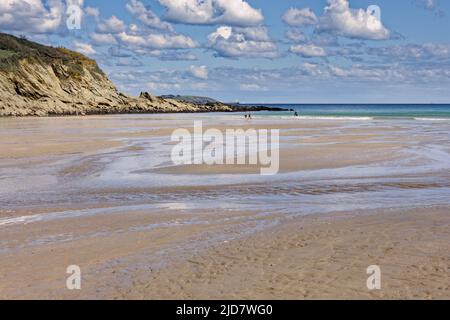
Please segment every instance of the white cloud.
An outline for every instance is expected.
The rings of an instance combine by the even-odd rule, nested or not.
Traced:
[[[92,46],[92,45],[85,43],[76,41],[73,46],[74,51],[76,51],[85,55],[92,56],[90,55],[95,55],[96,53],[95,49]]]
[[[146,84],[147,88],[151,91],[157,91],[155,92],[162,91],[166,91],[177,90],[181,89],[181,85],[178,83],[168,83],[157,81],[159,82],[147,82]]]
[[[96,17],[94,18],[98,18],[100,16],[100,12],[98,8],[90,7],[86,7],[85,10],[86,15]]]
[[[223,15],[218,17],[216,23],[224,23],[233,25],[244,26],[251,26],[260,24],[264,18],[261,11],[253,8],[246,1],[240,0],[217,0],[213,2],[216,6],[216,10],[218,9],[223,11]]]
[[[286,32],[286,37],[290,40],[294,42],[300,43],[301,42],[306,42],[308,39],[306,35],[301,30],[295,29],[291,29]]]
[[[348,0],[328,0],[328,6],[325,7],[324,14],[319,20],[318,30],[327,32],[341,36],[350,38],[372,40],[384,40],[389,39],[390,35],[389,30],[385,28],[381,21],[369,12],[363,9],[350,9]]]
[[[131,35],[124,32],[121,33],[117,35],[117,36],[120,41],[124,44],[128,46],[143,47],[145,47],[147,43],[146,42],[145,38],[143,36],[135,35]]]
[[[307,71],[312,72],[314,72],[316,69],[317,71],[318,65],[316,64],[305,62],[304,64],[303,62],[303,66]]]
[[[261,11],[252,7],[247,1],[239,0],[158,0],[160,4],[167,8],[166,18],[175,22],[190,24],[225,24],[237,26],[253,26],[258,25],[262,22],[264,18]]]
[[[216,51],[218,56],[229,58],[277,58],[279,54],[276,44],[271,40],[265,27],[236,28],[227,26],[220,27],[208,36],[208,40],[210,48]]]
[[[195,91],[214,90],[214,80],[198,78],[192,74],[190,69],[174,69],[166,68],[161,70],[151,71],[135,71],[131,70],[115,71],[110,74],[111,79],[117,83],[121,89],[125,88],[128,90],[139,92],[146,89],[158,94],[195,94]]]
[[[212,1],[211,0],[207,1],[187,0],[158,0],[160,4],[167,8],[166,18],[173,21],[178,22],[194,24],[206,24],[210,22],[214,13]]]
[[[64,6],[61,0],[50,0],[46,1],[36,0],[2,0],[0,3],[0,30],[18,31],[39,34],[55,32],[61,24],[62,19],[64,12]]]
[[[106,20],[100,21],[97,26],[97,31],[101,33],[112,33],[116,34],[125,31],[126,27],[125,23],[121,20],[115,16],[113,14],[113,16]]]
[[[206,66],[191,66],[190,69],[189,68],[191,74],[195,77],[200,79],[207,80],[208,78],[208,67]]]
[[[424,4],[427,9],[434,9],[436,5],[436,2],[438,1],[434,0],[423,0]]]
[[[308,8],[298,9],[300,8],[291,8],[284,14],[283,19],[284,22],[291,26],[303,26],[314,25],[318,22],[318,18],[312,10]]]
[[[130,57],[132,56],[131,53],[126,50],[122,50],[122,48],[118,46],[111,46],[108,50],[109,55],[112,57],[124,58],[125,57]]]
[[[327,5],[322,16],[318,18],[312,10],[308,8],[291,8],[284,14],[283,19],[289,26],[301,26],[316,25],[316,30],[320,33],[327,33],[332,35],[365,40],[385,40],[390,38],[390,32],[377,17],[373,15],[367,9],[354,9],[350,8],[348,0],[327,0]],[[292,31],[288,31],[287,37],[294,42],[297,35]]]
[[[329,66],[331,74],[338,77],[346,77],[351,75],[351,73],[349,71],[336,66],[331,65]]]
[[[250,40],[257,41],[266,42],[271,41],[271,40],[268,34],[268,29],[265,27],[249,27],[243,28],[239,27],[235,27],[234,29],[235,33],[240,34],[244,36],[246,40]]]
[[[325,57],[327,54],[325,50],[321,47],[311,44],[307,44],[309,45],[295,45],[290,47],[289,51],[293,53],[301,56],[306,58],[321,57]]]
[[[398,80],[406,81],[407,77],[412,74],[410,70],[400,69],[396,67],[392,66],[385,67],[370,66],[366,66],[356,65],[345,68],[332,65],[328,66],[330,75],[335,77],[342,78],[352,78],[356,81],[400,81]]]
[[[160,49],[181,49],[194,48],[198,46],[196,42],[189,37],[183,35],[175,34],[158,34],[136,35],[131,35],[124,32],[117,35],[123,45],[133,46],[141,48]]]
[[[116,62],[116,66],[131,67],[139,67],[143,66],[143,63],[141,61],[134,57],[119,57]]]
[[[429,11],[434,12],[437,17],[442,18],[446,17],[446,13],[442,7],[439,0],[417,0],[415,1],[419,1],[422,7]]]
[[[140,50],[138,49],[134,51],[139,54],[151,57],[158,58],[159,60],[166,61],[197,61],[198,57],[194,54],[188,51],[172,50],[148,50],[142,49]]]
[[[438,9],[439,5],[439,1],[437,0],[417,0],[415,1],[419,1],[420,5],[424,7],[427,10],[433,11]]]
[[[315,64],[306,62],[281,68],[264,68],[264,66],[242,68],[221,66],[215,68],[209,67],[207,80],[194,79],[189,70],[164,68],[154,71],[114,70],[110,75],[121,90],[131,91],[137,94],[145,88],[149,88],[148,83],[160,94],[191,94],[215,96],[220,99],[230,101],[237,99],[249,101],[255,98],[261,98],[260,103],[267,99],[276,99],[290,97],[294,100],[301,96],[316,102],[328,97],[330,102],[334,100],[339,92],[348,91],[353,92],[342,100],[351,97],[355,94],[367,97],[367,90],[374,90],[378,92],[380,88],[386,88],[390,92],[394,93],[393,87],[401,88],[410,85],[417,89],[435,88],[446,96],[441,101],[448,97],[448,88],[450,81],[450,70],[443,68],[441,64],[416,66],[408,64],[403,66],[396,63],[381,65],[356,64],[349,66],[331,64],[325,61]],[[327,96],[328,89],[332,90],[331,94]],[[413,89],[407,92],[417,92]],[[426,102],[429,96],[422,101]]]
[[[121,45],[125,48],[125,53],[131,52],[135,54],[156,57],[162,60],[196,60],[197,58],[191,54],[185,52],[168,54],[160,50],[173,49],[189,49],[198,47],[198,44],[190,37],[176,33],[170,24],[164,22],[141,2],[137,0],[129,0],[126,6],[127,11],[138,20],[138,24],[132,23],[128,25],[123,21],[114,15],[107,19],[97,19],[97,23],[96,32],[90,33],[89,35],[94,45]],[[136,61],[127,60],[123,60],[125,66],[129,61],[131,66],[137,65]],[[110,50],[110,54],[115,55],[117,50]],[[123,56],[122,52],[119,56]]]
[[[126,4],[126,8],[131,14],[139,20],[146,26],[148,27],[162,30],[173,31],[172,26],[168,23],[161,21],[159,17],[155,13],[149,9],[145,7],[143,3],[137,0],[132,0]]]
[[[149,34],[146,38],[149,43],[148,46],[155,48],[162,49],[177,49],[194,48],[198,46],[195,41],[188,37],[183,35],[173,34]]]
[[[113,45],[117,44],[117,42],[115,38],[112,34],[108,33],[90,33],[89,36],[92,41],[93,44],[96,45]]]
[[[73,5],[77,5],[81,7],[84,5],[84,0],[66,0],[66,2],[68,6]]]
[[[443,60],[450,59],[450,44],[441,44],[425,43],[427,44],[416,45],[418,44],[399,45],[384,47],[377,47],[367,48],[366,52],[369,54],[378,56],[379,57],[384,57],[398,61],[411,60],[411,61],[428,60],[442,61]]]
[[[245,84],[240,84],[240,90],[244,91],[255,92],[264,91],[268,91],[268,88],[264,86],[262,86],[258,84],[253,84],[243,83]]]
[[[134,35],[138,35],[141,31],[141,29],[135,24],[130,24],[128,27],[128,32]]]
[[[217,30],[209,35],[208,37],[208,41],[212,44],[221,39],[226,40],[227,40],[231,37],[233,32],[233,28],[228,26],[224,26],[217,28]]]

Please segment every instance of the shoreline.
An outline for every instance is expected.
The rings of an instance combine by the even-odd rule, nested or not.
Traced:
[[[393,115],[389,116],[367,115],[346,115],[310,114],[304,114],[300,113],[297,117],[292,115],[295,109],[287,109],[275,107],[266,107],[262,106],[255,108],[249,108],[233,110],[206,110],[203,105],[200,110],[192,111],[185,110],[175,111],[145,111],[139,112],[135,110],[128,112],[88,112],[84,114],[69,113],[59,114],[54,114],[38,115],[34,114],[14,115],[0,115],[0,119],[31,118],[37,119],[42,118],[57,118],[80,117],[80,118],[98,116],[113,116],[164,115],[190,115],[225,114],[254,113],[257,117],[260,113],[264,113],[264,116],[270,116],[274,114],[282,120],[295,120],[326,121],[336,120],[345,121],[431,121],[439,122],[444,121],[450,121],[450,116],[423,115],[419,116],[409,116]],[[286,113],[286,115],[276,114],[277,113]]]
[[[261,106],[259,107],[245,108],[234,110],[209,110],[203,109],[195,111],[185,111],[187,110],[173,111],[148,111],[136,112],[136,110],[129,112],[105,112],[101,113],[95,112],[87,112],[83,114],[70,113],[62,114],[32,115],[0,115],[0,119],[5,118],[46,118],[69,117],[80,117],[91,116],[126,115],[142,115],[165,114],[197,114],[220,113],[229,113],[227,114],[250,112],[291,112],[292,110],[274,107],[267,107]],[[209,106],[198,106],[203,108]],[[224,105],[227,106],[232,106],[230,105]]]

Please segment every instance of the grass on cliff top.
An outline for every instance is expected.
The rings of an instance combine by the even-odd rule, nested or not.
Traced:
[[[56,62],[60,62],[67,66],[71,75],[74,76],[78,76],[82,75],[83,67],[88,68],[98,74],[103,75],[102,71],[98,66],[95,60],[90,59],[83,55],[65,48],[55,48],[30,41],[24,38],[19,38],[8,34],[0,33],[0,70],[15,71],[20,60],[25,58],[31,61],[37,61],[46,65],[50,65]]]
[[[7,50],[1,50],[0,48],[0,59],[5,59],[15,56],[16,54],[15,52]]]

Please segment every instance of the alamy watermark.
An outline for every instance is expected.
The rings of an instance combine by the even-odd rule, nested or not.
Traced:
[[[67,15],[66,24],[68,30],[80,30],[82,21],[83,11],[80,5],[71,1],[67,1],[66,17]]]
[[[371,290],[381,290],[381,269],[378,265],[372,265],[368,267],[366,271],[369,276],[366,283],[368,289]]]
[[[210,128],[204,131],[202,121],[195,121],[193,130],[192,132],[187,129],[177,129],[172,133],[171,141],[178,143],[172,148],[171,159],[175,165],[248,165],[259,166],[261,175],[274,175],[278,173],[280,165],[279,146],[279,129],[274,129],[270,130],[264,129],[259,130],[253,129],[227,129],[223,131],[215,128]]]
[[[66,279],[66,286],[68,290],[81,290],[81,269],[79,266],[75,265],[71,265],[67,267],[66,272],[66,273],[71,275]]]
[[[374,16],[377,20],[381,22],[381,8],[377,5],[371,5],[367,8],[366,12],[370,15]]]

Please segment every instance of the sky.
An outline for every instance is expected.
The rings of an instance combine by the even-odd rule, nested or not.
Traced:
[[[227,102],[256,103],[450,103],[450,0],[180,0],[1,0],[0,5],[0,31],[25,36],[31,40],[54,46],[64,46],[87,55],[95,60],[122,92],[133,95],[146,91],[156,95],[171,94],[208,96]]]

